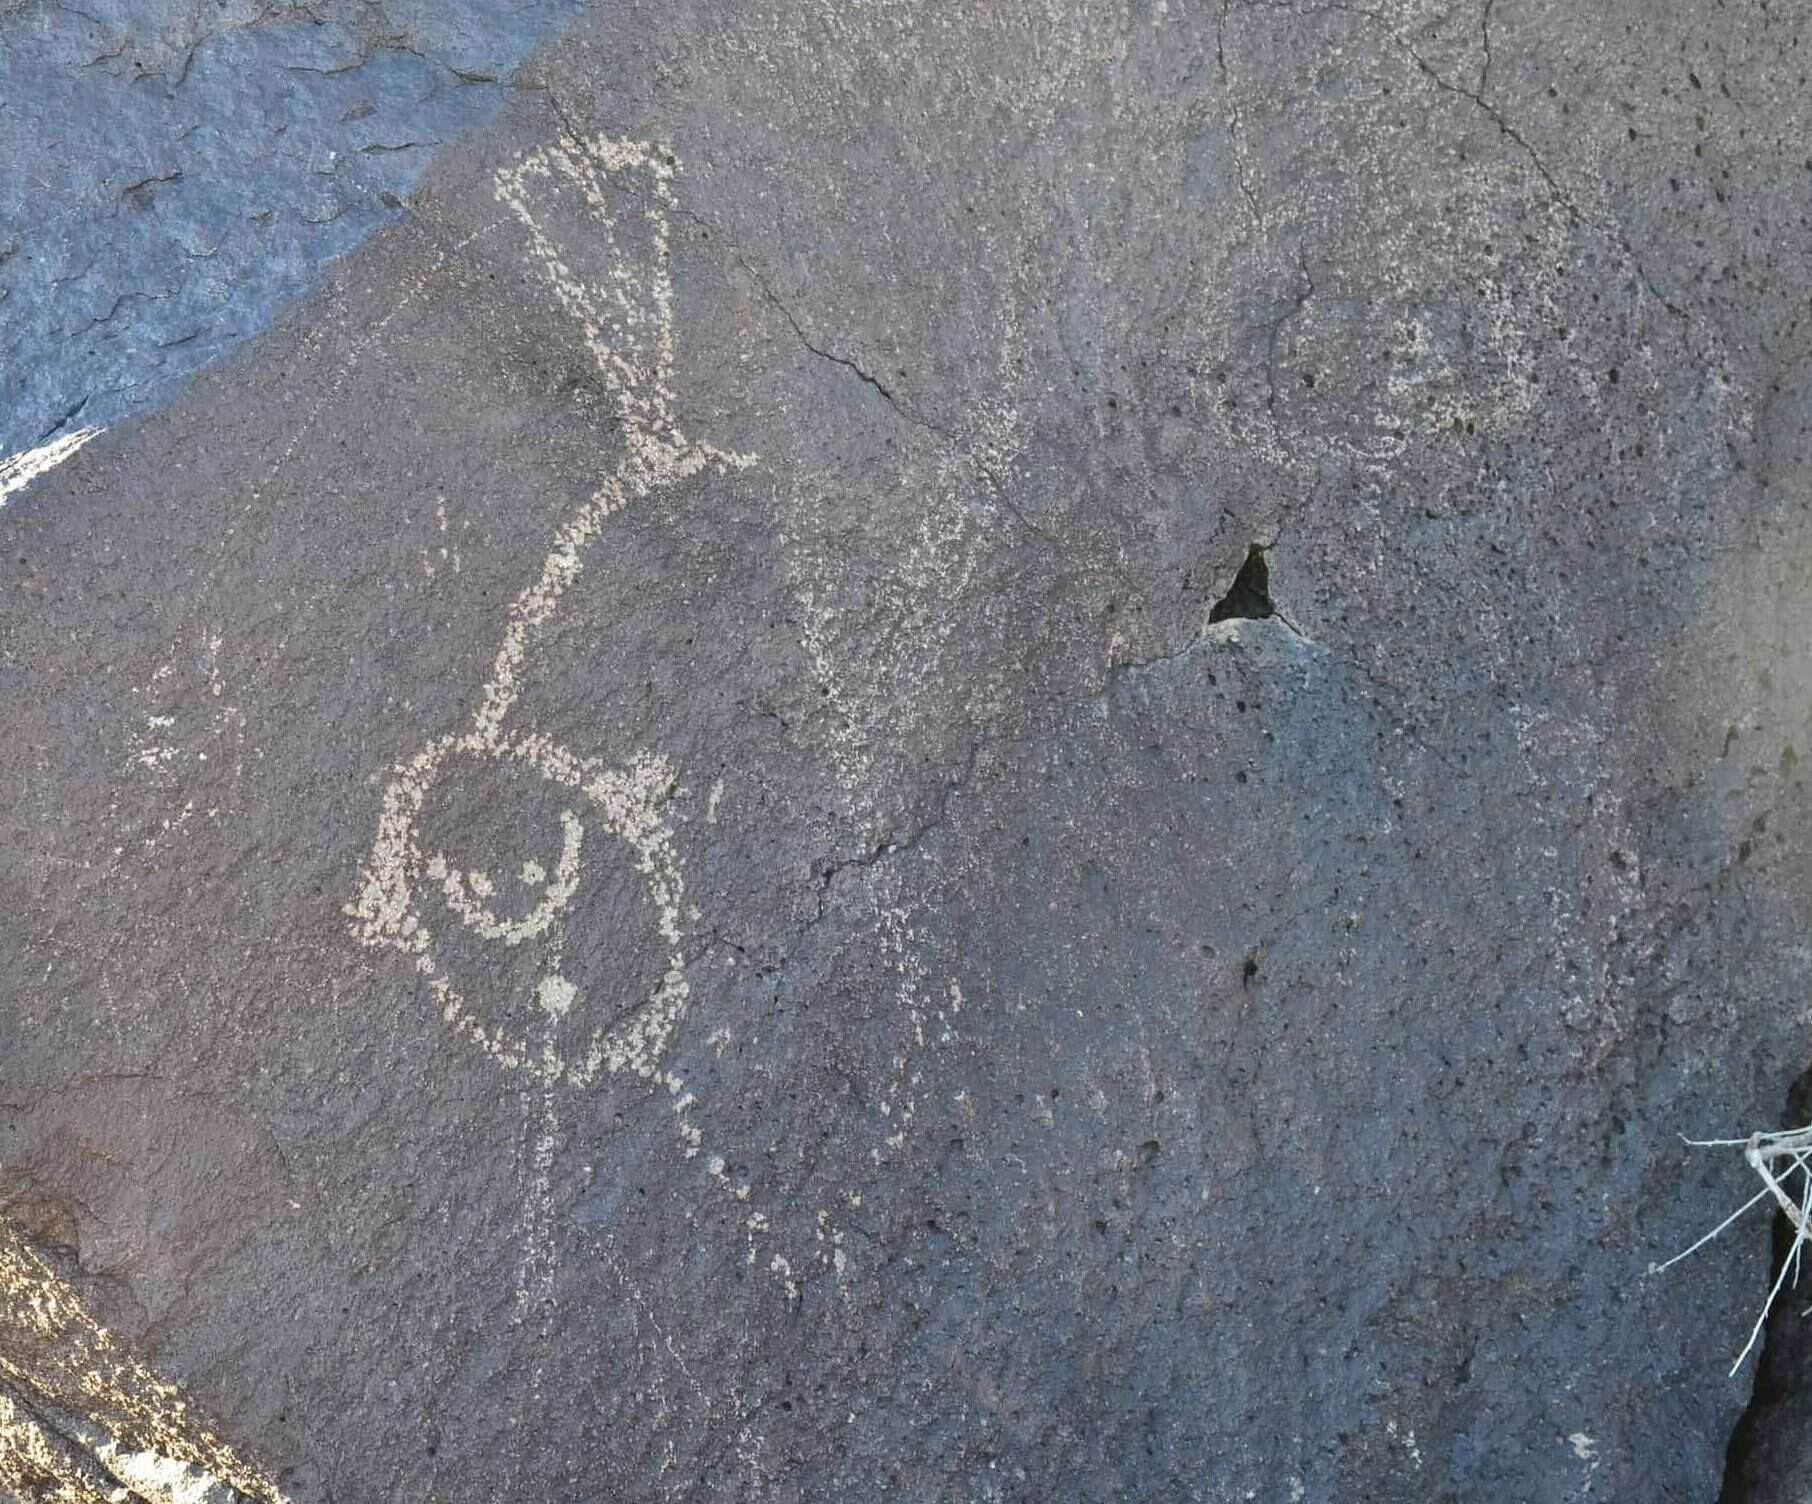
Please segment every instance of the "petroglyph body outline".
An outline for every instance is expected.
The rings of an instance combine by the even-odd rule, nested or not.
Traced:
[[[347,914],[361,943],[408,953],[430,987],[445,1023],[504,1067],[579,1086],[626,1069],[652,1081],[688,999],[681,927],[684,885],[673,833],[661,806],[676,777],[666,759],[643,751],[621,769],[576,754],[536,731],[505,728],[523,688],[524,662],[583,568],[584,554],[609,519],[635,502],[716,468],[720,473],[752,467],[757,457],[688,438],[675,420],[673,290],[668,261],[675,158],[653,143],[602,137],[571,138],[526,154],[494,175],[497,196],[527,230],[530,250],[563,309],[577,321],[620,423],[626,454],[557,533],[539,575],[510,606],[505,633],[469,729],[435,738],[396,768],[383,796],[378,831]],[[612,1025],[598,1025],[582,1054],[560,1055],[549,1036],[538,1044],[499,1021],[487,1026],[434,958],[433,936],[417,901],[425,882],[438,888],[451,917],[486,940],[512,947],[545,932],[577,893],[584,822],[572,807],[562,811],[562,851],[540,901],[520,921],[503,921],[487,907],[481,879],[423,850],[420,819],[425,802],[451,760],[462,757],[521,766],[578,795],[607,831],[629,846],[658,916],[668,964],[653,994]],[[576,276],[535,211],[529,189],[539,181],[576,190],[609,257],[609,281],[590,287]],[[602,179],[634,171],[646,175],[648,191],[635,193],[653,243],[652,265],[637,265],[623,253]],[[571,1009],[578,990],[556,972],[542,978],[536,998],[550,1021]]]

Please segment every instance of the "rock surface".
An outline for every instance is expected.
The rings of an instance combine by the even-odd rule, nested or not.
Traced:
[[[1750,1195],[1740,1162],[1690,1156],[1675,1136],[1770,1126],[1808,1059],[1809,706],[1807,197],[1812,180],[1801,6],[1181,4],[641,6],[601,0],[519,69],[492,122],[439,152],[395,221],[324,271],[315,292],[161,410],[98,437],[0,511],[0,902],[0,1208],[116,1333],[301,1501],[340,1499],[1714,1500],[1753,1370],[1724,1377],[1768,1282],[1760,1218],[1656,1279],[1643,1275]],[[18,289],[31,320],[65,320],[70,294]],[[415,85],[371,75],[374,104],[406,113]],[[0,34],[80,24],[25,6]]]
[[[85,8],[38,0],[0,0],[0,259],[0,454],[28,447],[80,426],[106,425],[167,401],[181,381],[265,325],[276,309],[314,284],[324,265],[394,217],[436,147],[495,114],[511,73],[537,40],[579,12],[578,0],[532,0],[507,7],[478,0],[324,0],[317,4],[267,4],[244,0],[90,0]]]

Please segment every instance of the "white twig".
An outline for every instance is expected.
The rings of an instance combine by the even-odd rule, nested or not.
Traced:
[[[1783,1258],[1772,1287],[1743,1348],[1730,1372],[1733,1378],[1760,1339],[1776,1298],[1790,1276],[1797,1287],[1805,1248],[1812,1239],[1812,1125],[1796,1129],[1759,1132],[1740,1139],[1681,1139],[1692,1147],[1743,1148],[1745,1160],[1763,1182],[1763,1189],[1706,1235],[1664,1263],[1650,1266],[1650,1274],[1660,1273],[1717,1238],[1757,1204],[1771,1198],[1790,1222],[1794,1233],[1792,1246]],[[1802,1178],[1798,1198],[1789,1193],[1789,1185],[1796,1170]]]
[[[1658,1274],[1673,1266],[1715,1239],[1749,1210],[1770,1196],[1770,1192],[1764,1188],[1716,1227],[1687,1248],[1661,1264],[1651,1263],[1648,1270],[1649,1275]]]
[[[1755,1345],[1763,1329],[1774,1302],[1784,1282],[1791,1260],[1784,1260],[1781,1270],[1753,1327],[1749,1338],[1730,1371],[1730,1376],[1734,1377]]]
[[[1812,1215],[1812,1173],[1802,1174],[1802,1186],[1801,1215],[1799,1225],[1803,1234],[1795,1238],[1791,1256],[1793,1267],[1793,1285],[1796,1289],[1799,1281],[1801,1259],[1807,1240],[1802,1230],[1807,1226],[1808,1215]],[[1802,1160],[1802,1171],[1806,1167]]]

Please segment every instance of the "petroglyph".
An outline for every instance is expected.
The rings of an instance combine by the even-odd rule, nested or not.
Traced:
[[[277,1485],[198,1420],[189,1401],[170,1383],[151,1372],[85,1310],[77,1294],[4,1220],[0,1220],[0,1496],[78,1504],[140,1500],[153,1504],[235,1504],[243,1499],[288,1504]]]
[[[347,913],[359,942],[408,955],[447,1027],[503,1068],[524,1075],[525,1189],[513,1319],[551,1342],[556,1316],[559,1258],[550,1183],[561,1130],[555,1092],[625,1073],[662,1088],[687,1160],[702,1156],[705,1138],[691,1116],[695,1095],[662,1061],[688,1002],[685,881],[666,801],[679,785],[678,771],[657,751],[644,748],[614,767],[524,723],[523,696],[538,667],[555,668],[556,618],[608,523],[624,510],[705,473],[747,470],[757,458],[691,438],[676,421],[674,296],[667,260],[676,160],[648,142],[568,139],[529,154],[495,175],[496,196],[526,232],[529,257],[578,331],[616,415],[624,452],[585,503],[557,530],[538,574],[515,599],[469,725],[433,739],[397,766],[384,792],[377,833]],[[930,984],[903,913],[882,913],[883,947],[900,976],[900,999],[915,1039],[898,1051],[879,1111],[876,1162],[900,1149],[914,1117],[923,1080],[913,1066],[931,1013],[950,1039],[947,1011],[923,1002]],[[607,976],[580,974],[574,952],[597,950],[596,925],[616,918],[587,908],[586,894],[620,878],[623,855],[651,909],[665,966],[649,990],[633,993],[631,945]],[[812,1246],[795,1257],[756,1254],[773,1230],[764,1211],[746,1217],[747,1263],[767,1270],[795,1300],[805,1273],[847,1268],[842,1229],[821,1215]],[[960,562],[978,520],[928,520],[905,566],[934,648],[945,639],[931,586],[950,584],[938,563],[952,548]],[[973,460],[950,456],[939,471],[940,492],[959,512],[976,479]],[[721,1192],[747,1202],[752,1187],[715,1153],[701,1161]],[[851,799],[868,764],[838,757],[838,770]],[[714,824],[726,793],[721,779],[710,789],[704,818]],[[575,268],[589,261],[605,269],[588,280]],[[1010,419],[992,437],[1013,446]],[[437,528],[448,503],[437,497]]]
[[[449,1027],[506,1068],[581,1087],[608,1071],[659,1080],[681,1101],[678,1080],[661,1079],[659,1066],[688,998],[681,922],[685,888],[674,837],[662,806],[677,784],[675,769],[656,752],[640,751],[622,768],[571,750],[512,717],[538,648],[551,651],[550,626],[607,522],[619,512],[705,472],[747,469],[756,458],[690,438],[675,421],[673,288],[667,258],[676,161],[651,143],[600,138],[567,140],[528,154],[495,175],[496,195],[527,232],[529,253],[563,310],[573,317],[616,413],[626,452],[581,508],[556,533],[540,572],[509,608],[502,641],[469,728],[434,739],[397,767],[383,797],[378,831],[348,915],[360,942],[410,955]],[[667,964],[649,995],[612,1004],[560,970],[575,900],[596,869],[599,834],[625,847],[655,913]],[[442,800],[507,798],[522,780],[539,781],[560,807],[544,851],[502,868],[453,859],[427,836],[428,818]],[[443,938],[463,932],[484,944],[495,964],[478,984],[456,980],[445,961]],[[574,272],[572,261],[601,250],[608,271],[589,284]],[[550,228],[561,218],[576,222],[588,243],[581,246]],[[527,976],[510,954],[526,948],[537,957]],[[500,888],[525,904],[518,913],[505,906]],[[575,1040],[568,1018],[592,1022]],[[681,1124],[693,1153],[696,1133]]]

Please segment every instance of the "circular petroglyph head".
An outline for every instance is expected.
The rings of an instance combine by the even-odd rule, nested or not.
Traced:
[[[686,1000],[679,918],[683,888],[671,833],[660,807],[674,780],[663,761],[642,757],[623,770],[599,770],[534,737],[494,746],[472,737],[434,745],[398,778],[355,912],[363,940],[411,951],[446,1024],[502,1065],[581,1085],[606,1070],[652,1075]]]

